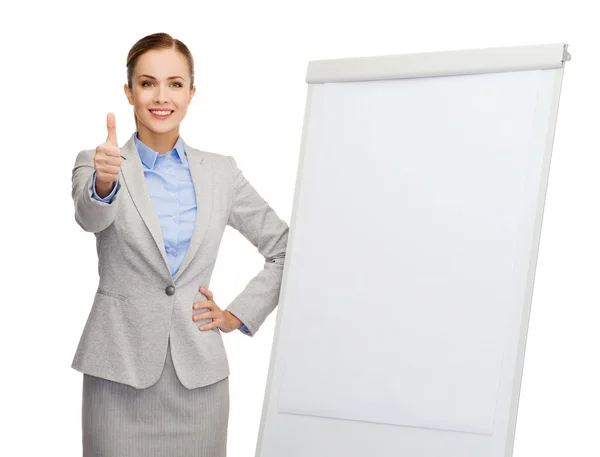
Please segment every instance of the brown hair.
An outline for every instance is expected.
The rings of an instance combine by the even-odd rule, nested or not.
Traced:
[[[127,83],[129,88],[132,88],[132,77],[134,68],[140,56],[149,51],[160,49],[174,49],[182,54],[187,61],[191,78],[190,85],[190,91],[194,83],[194,61],[191,52],[185,44],[179,40],[166,33],[155,33],[144,37],[139,40],[133,45],[128,54],[126,66],[127,68]],[[137,118],[134,113],[135,122],[137,129],[138,123]]]

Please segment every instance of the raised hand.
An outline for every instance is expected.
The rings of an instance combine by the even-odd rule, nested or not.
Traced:
[[[94,167],[96,171],[96,188],[98,194],[103,197],[109,194],[113,187],[113,183],[118,180],[120,173],[120,167],[123,160],[118,146],[116,132],[116,121],[113,113],[107,113],[107,127],[108,135],[106,141],[96,147],[96,152],[94,158]]]

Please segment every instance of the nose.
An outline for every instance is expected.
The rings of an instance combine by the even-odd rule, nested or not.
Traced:
[[[166,92],[166,88],[164,88],[162,84],[158,84],[155,92],[155,96],[154,103],[159,104],[164,103],[162,102],[167,102]]]

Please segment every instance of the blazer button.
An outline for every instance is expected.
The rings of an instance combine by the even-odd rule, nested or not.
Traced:
[[[169,287],[166,287],[165,291],[168,296],[172,296],[175,292],[175,287],[171,285],[167,286]]]

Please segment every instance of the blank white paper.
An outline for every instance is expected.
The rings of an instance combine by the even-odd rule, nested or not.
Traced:
[[[303,168],[310,171],[311,180],[303,180],[299,189],[292,260],[289,266],[284,320],[281,329],[285,367],[278,402],[278,412],[486,434],[492,434],[507,321],[523,298],[515,287],[514,270],[525,221],[530,221],[529,207],[522,197],[531,163],[536,161],[530,144],[540,71],[517,72],[399,80],[326,84],[322,116],[324,120],[318,137],[312,137],[304,155]]]

